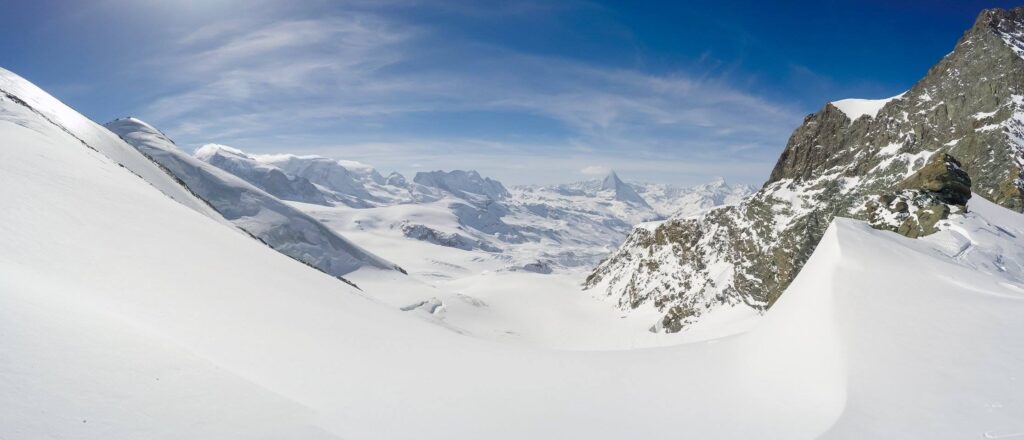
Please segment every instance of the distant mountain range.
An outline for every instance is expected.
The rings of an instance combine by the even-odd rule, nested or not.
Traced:
[[[410,238],[466,250],[479,250],[507,255],[512,267],[528,268],[575,267],[595,264],[623,240],[635,224],[677,216],[693,215],[712,207],[735,202],[755,190],[747,185],[730,185],[721,180],[694,187],[659,184],[624,183],[613,170],[604,179],[559,185],[531,185],[506,188],[502,183],[471,170],[418,172],[410,181],[397,172],[385,177],[371,166],[357,162],[320,157],[283,154],[253,155],[228,146],[209,144],[196,149],[195,158],[234,175],[280,199],[300,203],[293,206],[301,210],[307,204],[365,209],[384,209],[401,205],[407,211],[413,204],[433,208],[439,207],[451,213],[453,219],[411,215],[396,224],[380,224],[386,228],[399,228]],[[524,243],[555,243],[539,251],[533,246],[528,252],[518,248]]]

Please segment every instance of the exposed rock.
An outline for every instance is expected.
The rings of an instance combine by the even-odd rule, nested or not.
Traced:
[[[535,262],[526,264],[522,266],[521,270],[528,272],[536,273],[541,274],[551,274],[553,270],[549,262],[543,261],[537,261]]]
[[[864,208],[869,200],[905,217],[894,229],[912,236],[932,232],[940,218],[955,214],[956,203],[966,201],[965,185],[980,196],[1019,212],[1023,206],[1021,172],[1024,138],[1024,9],[984,11],[948,54],[908,91],[883,102],[858,102],[870,111],[858,112],[856,121],[832,103],[810,116],[794,132],[763,188],[737,205],[712,210],[698,217],[669,219],[652,231],[638,227],[621,248],[599,265],[585,283],[587,288],[598,289],[617,299],[623,309],[652,303],[665,314],[659,326],[669,332],[681,329],[711,309],[726,304],[746,304],[761,311],[770,307],[799,272],[834,216],[866,219],[872,211]],[[929,166],[926,159],[946,153],[960,160],[953,170],[945,160]],[[888,203],[879,203],[879,195],[889,195]],[[958,171],[971,175],[964,181]]]
[[[420,224],[414,224],[404,223],[401,227],[403,234],[407,237],[443,246],[464,250],[480,249],[489,252],[501,252],[501,250],[486,242],[481,240],[476,240],[457,233],[445,233]]]
[[[919,170],[899,184],[896,188],[905,189],[916,189],[933,193],[941,200],[947,203],[958,205],[966,205],[971,196],[971,179],[958,160],[946,153],[937,153]]]

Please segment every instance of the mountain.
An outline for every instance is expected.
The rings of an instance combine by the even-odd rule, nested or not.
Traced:
[[[407,187],[401,184],[401,179],[389,180],[380,175],[374,168],[358,162],[332,159],[313,155],[301,156],[288,154],[250,155],[259,164],[276,167],[288,175],[309,180],[332,202],[338,202],[354,208],[364,208],[411,202],[412,198]]]
[[[255,158],[247,155],[240,150],[222,145],[208,144],[195,151],[194,157],[228,172],[280,199],[319,204],[327,204],[327,197],[314,185],[306,178],[286,175],[283,171],[276,167],[258,162]],[[107,125],[117,124],[117,120]]]
[[[0,89],[6,99],[21,108],[8,105],[12,110],[24,110],[34,113],[37,118],[26,118],[25,124],[35,123],[37,119],[44,121],[47,127],[55,127],[84,146],[109,158],[145,180],[170,198],[212,219],[226,223],[216,211],[177,182],[175,178],[167,173],[117,136],[98,124],[83,116],[33,84],[11,72],[0,68]]]
[[[919,237],[941,229],[940,221],[964,213],[963,198],[964,185],[981,197],[1017,211],[1023,209],[1021,169],[1024,158],[1024,12],[1022,8],[1010,10],[985,10],[953,49],[906,93],[883,100],[846,100],[829,103],[794,131],[764,187],[738,204],[712,210],[693,218],[675,218],[654,228],[637,228],[621,248],[599,265],[585,282],[589,288],[609,296],[626,310],[652,304],[664,314],[654,328],[675,332],[717,308],[740,305],[764,312],[776,302],[807,261],[834,217],[841,216],[869,220],[877,227]],[[915,176],[915,172],[927,168],[931,171]]]
[[[664,334],[631,328],[636,314],[657,312],[651,303],[626,316],[570,288],[577,286],[533,263],[519,271],[496,270],[508,260],[484,251],[455,249],[407,239],[385,225],[399,219],[433,224],[456,221],[450,203],[476,204],[441,190],[437,201],[363,208],[293,202],[334,228],[358,231],[359,242],[413,262],[423,281],[388,270],[359,270],[350,274],[370,288],[362,292],[240,233],[206,201],[133,146],[7,71],[0,73],[0,289],[0,438],[119,438],[500,439],[861,438],[1012,438],[1020,434],[1024,381],[1019,380],[1024,348],[1024,218],[1012,203],[985,189],[1006,161],[980,162],[957,144],[909,163],[893,161],[895,182],[860,198],[855,213],[866,221],[833,217],[785,291],[755,323],[737,331],[723,322],[752,309],[744,304],[710,310],[684,332]],[[629,203],[579,194],[566,197],[607,210],[527,213],[512,187],[502,221],[522,229],[558,231],[566,214],[602,218]],[[744,216],[749,204],[773,204],[761,192],[734,205],[639,227],[667,241],[695,231],[685,224],[711,221],[720,211]],[[172,160],[217,187],[234,181],[245,198],[261,191],[239,178],[211,179],[227,173],[202,161]],[[907,94],[870,115],[837,120],[859,137],[896,107],[910,114]],[[171,154],[174,145],[140,121],[133,121],[132,141]],[[793,169],[809,171],[811,181],[845,189],[794,158],[780,181],[797,182]],[[956,129],[984,155],[997,129],[976,132]],[[515,252],[579,245],[563,235],[560,242],[524,242]],[[615,343],[547,346],[537,340],[592,342],[594,335]],[[475,276],[444,282],[448,274],[475,271]],[[754,221],[795,214],[778,209]],[[787,202],[800,203],[807,194],[788,193]],[[837,153],[829,143],[809,149]],[[855,163],[871,149],[850,152]],[[793,157],[808,156],[797,141]],[[416,299],[395,308],[395,298]],[[882,160],[903,153],[893,148]]]
[[[446,192],[463,199],[482,202],[487,201],[500,201],[509,197],[509,191],[498,181],[482,177],[475,171],[454,170],[454,171],[442,171],[420,172],[414,176],[413,182],[428,188],[434,188]]]
[[[618,176],[614,171],[610,171],[608,175],[603,180],[601,186],[601,191],[610,191],[613,195],[614,199],[630,203],[649,208],[650,206],[632,187],[620,180]]]
[[[757,326],[733,337],[644,350],[572,351],[503,344],[461,334],[421,318],[436,302],[406,312],[386,305],[189,209],[100,150],[146,159],[100,126],[88,126],[98,141],[85,144],[64,130],[75,119],[48,119],[5,92],[0,99],[0,263],[0,438],[333,438],[513,439],[573,436],[597,439],[646,438],[938,438],[1007,437],[1019,432],[1024,384],[1017,379],[1024,348],[1018,337],[1024,330],[1021,269],[1024,265],[1024,217],[972,196],[967,214],[949,219],[950,227],[917,241],[846,219],[833,221],[797,279]],[[509,302],[522,302],[543,275],[528,274],[534,285],[516,285]],[[374,271],[382,284],[404,291],[393,272]],[[500,306],[465,297],[463,307],[486,311]],[[564,321],[551,324],[552,334],[574,331]],[[528,303],[538,320],[549,310]]]
[[[742,199],[757,191],[755,187],[748,185],[727,183],[722,177],[711,182],[690,187],[666,184],[633,184],[636,190],[653,208],[657,212],[665,218],[674,217],[685,217],[699,214],[717,206],[732,205],[739,203]]]
[[[253,155],[228,146],[210,144],[196,151],[197,158],[233,174],[270,193],[268,182],[309,182],[325,199],[327,203],[316,203],[277,188],[277,193],[293,207],[325,222],[341,234],[349,234],[375,230],[378,235],[389,237],[398,231],[406,238],[467,251],[485,251],[479,258],[498,258],[505,262],[507,269],[547,273],[551,270],[592,266],[620,244],[635,224],[662,219],[669,214],[692,214],[723,203],[729,203],[747,191],[745,186],[731,186],[722,181],[690,188],[671,185],[625,183],[613,173],[607,179],[552,186],[527,186],[508,189],[502,183],[471,170],[417,172],[410,183],[398,172],[384,177],[371,166],[357,162],[323,157],[282,154]],[[660,208],[654,209],[637,192],[651,195]],[[279,170],[285,178],[252,177],[276,174]],[[361,213],[349,212],[349,208],[368,211]],[[354,230],[345,226],[358,225]]]
[[[175,177],[190,191],[239,228],[278,251],[331,275],[340,277],[365,266],[388,270],[402,270],[397,266],[367,251],[326,227],[311,217],[277,199],[236,176],[195,158],[178,149],[169,138],[145,122],[134,118],[126,118],[111,122],[105,126]]]

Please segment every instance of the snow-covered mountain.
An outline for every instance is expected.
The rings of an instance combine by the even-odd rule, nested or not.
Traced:
[[[390,179],[384,178],[373,167],[354,161],[336,160],[318,156],[300,156],[287,154],[253,156],[261,163],[278,167],[290,175],[305,178],[317,185],[334,200],[356,208],[392,205],[398,203],[407,203],[413,201],[408,188],[404,181],[404,177],[392,175]]]
[[[307,179],[300,176],[287,175],[280,169],[272,165],[262,163],[238,150],[224,145],[210,144],[204,146],[194,152],[195,158],[228,172],[280,199],[319,204],[328,204],[328,196]],[[124,124],[126,130],[136,130],[131,125],[131,117]],[[113,121],[108,127],[120,127],[120,121]]]
[[[601,183],[601,191],[606,192],[610,192],[614,199],[650,209],[650,206],[631,186],[622,181],[614,171],[610,171]]]
[[[966,214],[946,220],[942,231],[917,241],[852,220],[837,219],[784,295],[755,327],[735,336],[660,348],[581,352],[508,345],[459,334],[421,318],[424,314],[474,310],[483,316],[504,305],[454,293],[448,306],[429,301],[403,312],[288,258],[181,203],[102,151],[111,151],[142,171],[145,157],[99,127],[41,113],[7,88],[7,72],[0,96],[0,235],[0,408],[0,438],[334,438],[511,439],[534,438],[874,438],[896,436],[923,438],[1004,438],[1017,434],[1024,403],[1024,383],[1017,379],[1024,351],[1016,336],[1024,332],[1024,217],[974,196]],[[536,331],[553,334],[601,332],[623,320],[612,314],[599,325],[577,329],[581,307],[560,315],[563,321],[544,319],[550,309],[531,302]],[[401,294],[412,286],[390,271],[356,272]],[[515,284],[507,302],[522,302],[549,277],[529,274],[532,284]],[[507,288],[500,280],[488,279],[487,289]]]
[[[636,213],[628,217],[636,219],[634,223],[649,221],[653,216],[664,218],[693,216],[714,207],[736,204],[745,197],[755,192],[755,188],[749,185],[731,184],[720,178],[708,183],[695,186],[686,186],[658,183],[624,183],[613,170],[602,179],[555,185],[527,185],[520,188],[524,191],[542,194],[543,199],[552,200],[569,198],[578,201],[589,199],[606,206],[613,200],[628,202],[621,210]],[[600,209],[597,205],[593,209]]]
[[[471,170],[418,172],[410,182],[397,172],[384,177],[370,165],[318,156],[300,156],[288,154],[253,155],[224,145],[208,144],[195,151],[196,158],[218,167],[286,200],[299,203],[293,206],[327,222],[344,235],[373,228],[383,235],[400,234],[407,238],[468,251],[482,251],[478,258],[499,259],[511,270],[525,270],[546,273],[553,269],[592,266],[618,245],[636,224],[665,218],[671,215],[689,215],[726,203],[732,203],[753,189],[746,186],[731,186],[721,181],[690,188],[661,184],[633,184],[622,181],[613,170],[605,179],[562,185],[506,188],[502,183]],[[309,182],[322,197],[299,195],[290,188]],[[649,194],[659,208],[653,208],[639,193]],[[285,191],[281,189],[284,182],[290,182]],[[284,177],[268,177],[282,172]],[[368,211],[354,213],[351,208]]]
[[[708,211],[695,218],[677,218],[652,228],[639,228],[588,277],[587,285],[628,309],[655,305],[664,314],[655,327],[677,332],[720,307],[742,305],[762,312],[775,303],[802,268],[835,216],[845,216],[867,220],[877,227],[892,230],[912,237],[933,234],[942,220],[963,213],[970,193],[1019,212],[1024,206],[1024,57],[1024,9],[985,10],[947,55],[907,92],[882,100],[844,100],[826,104],[819,112],[808,116],[793,133],[764,187],[738,204]]]
[[[475,171],[454,170],[454,171],[442,171],[420,172],[414,176],[413,182],[422,186],[439,190],[465,200],[487,203],[493,201],[501,201],[511,196],[506,188],[498,181],[482,177]]]
[[[687,217],[699,214],[717,206],[725,206],[737,204],[744,198],[756,192],[756,188],[750,185],[734,184],[729,184],[722,177],[708,183],[690,187],[665,184],[635,184],[636,191],[660,214],[665,217]]]
[[[365,266],[402,271],[400,267],[365,250],[298,210],[284,203],[236,176],[195,158],[178,149],[169,138],[145,122],[134,118],[124,118],[109,123],[105,126],[177,178],[193,194],[208,204],[227,220],[276,250],[334,276],[340,277]],[[258,178],[258,173],[245,174],[266,184],[271,180]],[[281,174],[283,181],[295,181]],[[269,173],[274,170],[260,169]],[[240,167],[248,171],[250,167]]]
[[[669,288],[680,272],[717,289],[745,287],[732,264],[758,271],[753,253],[771,251],[775,269],[798,270],[761,317],[745,302],[724,300],[673,335],[646,331],[669,308],[687,306],[688,295],[644,298],[641,283],[626,292],[641,300],[629,315],[579,291],[578,279],[545,273],[545,261],[533,261],[512,272],[506,266],[533,253],[593,248],[605,219],[641,216],[642,206],[616,198],[599,180],[562,187],[507,188],[469,172],[444,173],[408,192],[430,194],[432,199],[354,209],[341,202],[283,202],[245,180],[179,151],[167,137],[138,119],[109,124],[124,137],[97,125],[16,75],[0,69],[0,400],[0,438],[186,438],[439,439],[914,438],[943,439],[1019,437],[1024,409],[1024,343],[1024,232],[1018,162],[978,159],[1003,156],[1021,137],[1019,95],[1003,101],[1003,87],[1017,90],[1020,43],[1001,50],[990,37],[1014,42],[1024,9],[985,11],[957,50],[931,73],[940,75],[874,111],[862,102],[854,110],[828,106],[798,130],[766,187],[733,205],[638,226],[618,255],[635,259],[634,280],[660,280]],[[249,238],[239,227],[280,216],[321,224],[410,269],[410,276],[366,266],[349,274],[362,291]],[[501,246],[497,250],[443,246],[404,236],[406,224],[432,225]],[[354,181],[397,186],[399,178],[378,181],[365,165]],[[779,242],[778,247],[752,247],[740,230]],[[486,234],[485,229],[507,227],[524,240]],[[921,113],[922,92],[943,104]],[[736,257],[693,263],[691,253]],[[895,129],[899,145],[873,143],[895,136],[882,127]],[[256,212],[249,221],[222,211]],[[835,209],[863,220],[823,214]],[[989,74],[974,84],[974,67]],[[952,69],[965,80],[946,82]],[[309,230],[302,227],[292,238],[301,241]],[[808,254],[789,255],[797,244]]]

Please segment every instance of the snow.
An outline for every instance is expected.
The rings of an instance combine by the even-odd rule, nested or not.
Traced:
[[[867,99],[858,99],[854,98],[835,101],[830,103],[848,116],[852,120],[856,120],[865,115],[872,117],[876,116],[879,110],[891,101],[902,97],[904,93],[895,96],[883,99],[877,99],[873,100]]]
[[[195,197],[157,166],[111,132],[80,114],[33,84],[11,72],[0,68],[0,96],[6,96],[5,108],[9,111],[20,111],[12,104],[16,104],[12,99],[21,100],[22,109],[36,113],[38,118],[19,118],[17,122],[32,123],[46,122],[74,138],[77,142],[100,152],[108,158],[115,161],[141,177],[165,194],[175,200],[211,218],[218,218],[218,214],[203,202]]]
[[[328,204],[331,197],[322,191],[306,178],[299,176],[289,176],[282,170],[273,165],[265,164],[237,149],[223,145],[215,144],[206,144],[195,151],[194,157],[230,173],[280,199],[322,204]],[[118,122],[116,121],[107,126]]]
[[[585,307],[547,275],[503,271],[477,272],[480,254],[380,234],[383,229],[367,227],[360,238],[406,245],[378,250],[388,258],[409,255],[413,272],[444,266],[441,276],[461,269],[444,265],[463,257],[472,276],[440,283],[364,266],[352,275],[364,292],[282,255],[179,202],[101,152],[112,151],[142,168],[146,164],[119,139],[92,126],[96,151],[11,98],[0,98],[0,275],[0,438],[356,438],[360,439],[685,438],[1006,438],[1022,432],[1024,343],[1024,217],[973,196],[968,214],[947,220],[941,233],[916,241],[848,219],[835,219],[797,278],[764,317],[749,323],[743,309],[721,309],[720,321],[668,346],[654,347],[628,318],[615,325],[597,300]],[[355,211],[362,224],[386,220],[387,211],[306,205],[315,208]],[[504,327],[522,334],[517,338],[486,332]],[[453,222],[450,212],[438,207],[434,214]],[[615,340],[611,346],[591,346],[599,339]]]
[[[369,252],[306,215],[237,177],[214,166],[190,156],[177,148],[167,137],[147,124],[136,119],[122,119],[108,123],[107,127],[147,156],[180,179],[187,188],[215,209],[223,218],[277,250],[335,276],[341,276],[367,265],[383,269],[398,269],[395,265]]]
[[[988,112],[978,112],[971,116],[975,119],[980,120],[990,118],[996,114],[997,112],[995,109],[994,111]]]
[[[453,170],[455,171],[442,171],[418,172],[414,177],[413,181],[420,185],[449,193],[457,197],[474,201],[501,201],[509,196],[507,189],[499,182],[489,178],[485,178],[475,171]]]
[[[327,200],[341,203],[354,208],[365,208],[413,202],[414,198],[403,178],[386,179],[370,166],[354,161],[339,160],[313,155],[301,156],[289,154],[249,155],[253,161],[279,169],[294,179],[305,179],[316,185]],[[248,164],[251,169],[256,164]],[[290,199],[300,201],[308,200]]]
[[[630,186],[623,182],[614,171],[610,171],[608,175],[602,180],[601,191],[610,191],[613,195],[614,199],[644,207],[650,207],[646,201]]]
[[[886,146],[879,149],[878,154],[880,156],[890,156],[894,155],[903,147],[903,143],[893,142]]]
[[[209,158],[220,153],[227,153],[233,155],[248,157],[243,151],[232,147],[220,144],[205,144],[195,150],[193,154],[196,158],[207,162]]]

